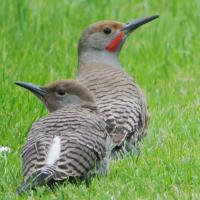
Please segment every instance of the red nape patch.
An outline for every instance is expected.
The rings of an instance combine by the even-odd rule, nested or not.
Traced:
[[[121,33],[120,33],[110,42],[106,48],[106,50],[110,51],[111,52],[115,52],[118,48],[121,42],[125,35],[122,31]]]

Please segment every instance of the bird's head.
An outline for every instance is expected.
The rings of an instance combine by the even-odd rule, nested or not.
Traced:
[[[95,103],[95,99],[93,95],[88,89],[86,89],[88,88],[78,81],[74,80],[64,80],[60,81],[57,81],[49,85],[45,86],[38,86],[31,83],[21,82],[15,82],[15,84],[27,89],[36,95],[45,105],[50,112],[52,112],[65,106],[81,104],[86,103]]]
[[[142,19],[136,20],[132,22],[127,23],[123,23],[115,21],[100,21],[89,26],[83,33],[79,42],[79,46],[78,50],[79,56],[83,53],[91,50],[96,51],[106,51],[112,53],[119,53],[122,46],[125,40],[129,34],[139,27],[159,17],[158,15],[154,15],[154,16],[147,17]]]

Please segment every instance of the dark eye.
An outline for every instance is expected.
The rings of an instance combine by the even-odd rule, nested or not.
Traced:
[[[65,95],[65,90],[64,89],[60,89],[57,91],[58,95],[62,96]]]
[[[113,31],[108,27],[107,27],[102,31],[106,34],[109,34]]]

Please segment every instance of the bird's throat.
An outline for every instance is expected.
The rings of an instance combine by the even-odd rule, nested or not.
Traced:
[[[86,52],[85,52],[79,56],[78,64],[79,72],[83,70],[80,69],[85,69],[86,65],[88,68],[95,69],[95,65],[97,70],[98,69],[99,69],[106,66],[111,66],[117,69],[121,69],[121,65],[119,60],[119,56],[118,52],[110,52],[106,50],[98,51],[100,50],[91,49]]]
[[[110,52],[116,52],[120,46],[121,43],[125,36],[126,35],[122,32],[120,33],[110,42],[106,48],[106,50],[108,50]]]

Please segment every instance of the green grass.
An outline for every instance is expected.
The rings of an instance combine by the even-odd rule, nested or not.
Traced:
[[[109,176],[93,180],[89,189],[85,185],[75,186],[69,184],[61,187],[54,193],[47,189],[42,188],[32,194],[35,199],[82,199],[101,200],[164,199],[200,199],[200,87],[200,36],[199,32],[200,12],[200,1],[178,1],[174,0],[148,1],[101,0],[94,1],[88,0],[78,0],[74,1],[64,0],[57,1],[49,0],[44,1],[38,0],[1,0],[0,13],[0,113],[0,145],[8,146],[13,150],[6,156],[0,155],[0,199],[27,199],[27,195],[16,197],[15,192],[22,179],[20,152],[30,126],[34,121],[47,113],[43,106],[32,94],[15,86],[13,82],[17,80],[26,81],[41,84],[45,84],[55,80],[75,77],[77,61],[77,44],[82,30],[89,24],[102,19],[111,19],[125,22],[135,18],[156,14],[162,15],[159,19],[135,31],[127,41],[121,54],[121,60],[127,71],[134,77],[144,90],[147,96],[151,119],[147,135],[141,148],[141,154],[138,161],[134,158],[125,158],[117,162],[112,162]]]

